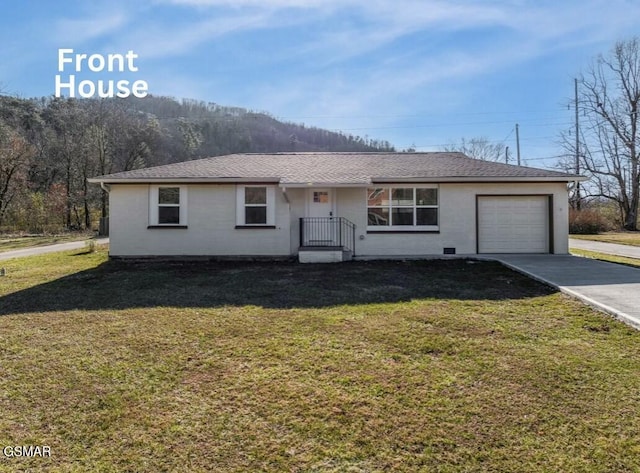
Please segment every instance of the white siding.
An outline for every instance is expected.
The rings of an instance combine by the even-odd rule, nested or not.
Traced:
[[[188,229],[170,228],[147,228],[150,223],[149,214],[149,185],[112,185],[110,195],[110,255],[115,256],[160,256],[181,255],[198,256],[202,255],[225,256],[233,255],[242,256],[285,256],[291,254],[289,208],[279,188],[275,188],[275,228],[250,228],[236,229],[236,185],[207,185],[188,185]]]

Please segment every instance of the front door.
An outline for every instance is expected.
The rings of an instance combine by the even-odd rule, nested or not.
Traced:
[[[333,188],[316,188],[308,190],[307,210],[307,214],[304,243],[309,246],[337,246],[339,243],[339,221],[334,216]]]
[[[323,189],[310,189],[309,192],[308,210],[307,217],[333,217],[333,208],[332,189],[328,188]]]

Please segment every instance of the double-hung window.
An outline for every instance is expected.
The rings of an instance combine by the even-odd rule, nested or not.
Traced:
[[[186,226],[186,187],[175,185],[155,185],[150,187],[150,220],[149,222],[150,226]]]
[[[245,187],[244,206],[244,221],[246,225],[267,225],[267,187]]]
[[[180,187],[160,187],[158,190],[158,224],[180,224]]]
[[[237,226],[244,227],[269,227],[275,225],[275,191],[274,186],[247,185],[237,187],[237,216],[236,220]]]
[[[367,189],[367,210],[368,230],[379,231],[397,230],[402,231],[438,231],[438,187],[434,185],[425,185],[418,187],[379,187]]]

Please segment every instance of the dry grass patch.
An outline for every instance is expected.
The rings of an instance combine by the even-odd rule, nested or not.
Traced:
[[[635,246],[640,246],[640,232],[607,232],[595,235],[580,235],[574,234],[570,235],[570,238],[585,240],[596,241],[621,244]]]
[[[159,264],[131,265],[106,263],[104,251],[74,256],[71,252],[12,261],[9,275],[0,280],[0,413],[0,445],[43,444],[53,447],[51,459],[0,459],[0,472],[28,469],[59,471],[278,471],[358,472],[561,471],[584,472],[640,470],[640,419],[636,414],[640,384],[640,334],[584,306],[495,264],[459,261],[354,263],[341,265],[255,264]]]
[[[640,267],[640,259],[633,258],[608,254],[586,250],[572,248],[570,252],[575,255],[599,260],[604,261],[622,264],[629,266],[636,267]]]
[[[55,235],[30,235],[22,236],[0,235],[0,252],[22,249],[32,247],[36,247],[83,240],[88,240],[94,238],[94,234],[84,233],[69,233],[71,234]]]

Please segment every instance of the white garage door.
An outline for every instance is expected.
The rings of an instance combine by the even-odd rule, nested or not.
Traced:
[[[549,253],[549,224],[548,197],[544,196],[478,196],[478,253]]]

